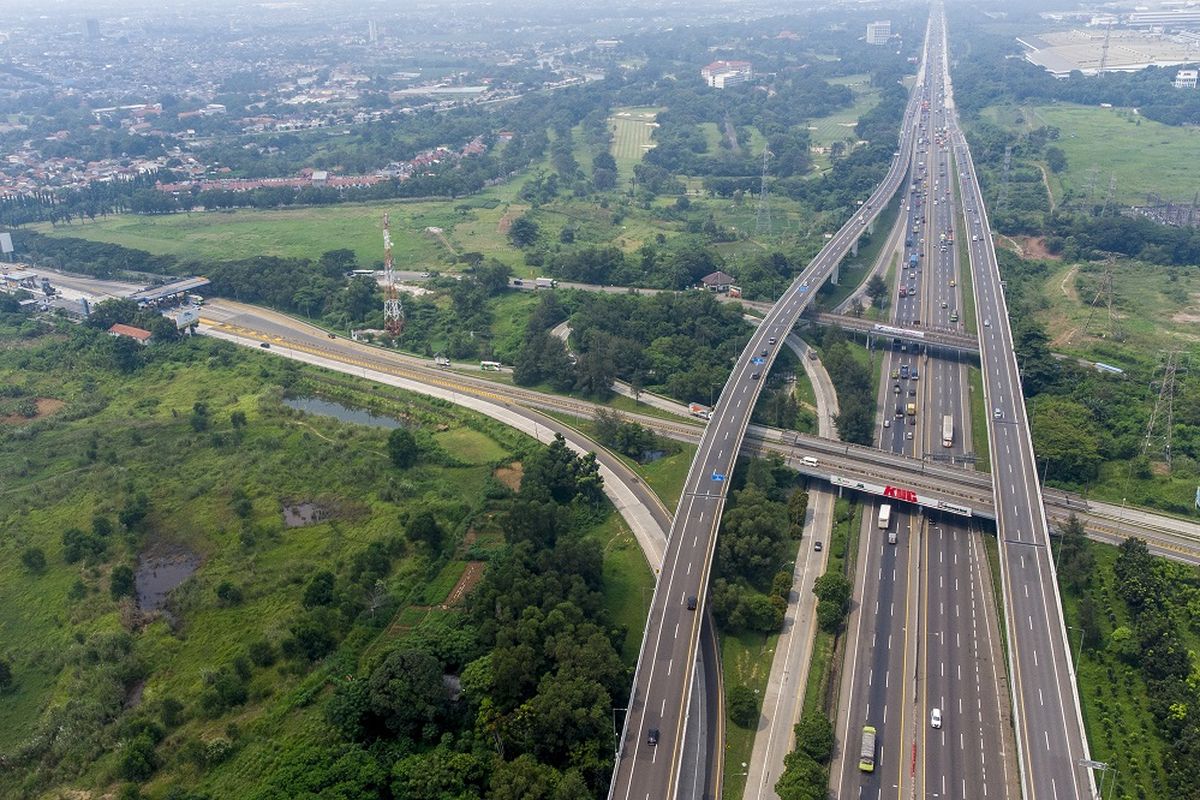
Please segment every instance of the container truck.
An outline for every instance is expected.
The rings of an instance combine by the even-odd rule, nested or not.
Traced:
[[[943,447],[949,447],[953,446],[954,428],[953,418],[952,415],[947,414],[943,416],[942,427],[942,443]]]
[[[710,409],[703,405],[694,402],[689,404],[688,410],[691,415],[707,420],[710,419]]]

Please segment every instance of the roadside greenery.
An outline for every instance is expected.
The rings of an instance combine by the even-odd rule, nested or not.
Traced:
[[[29,796],[69,789],[178,800],[223,797],[513,797],[578,798],[602,795],[611,771],[612,707],[622,705],[631,674],[617,651],[627,631],[612,622],[603,566],[606,538],[593,535],[611,516],[593,458],[573,456],[562,441],[540,448],[505,428],[441,404],[200,338],[144,346],[130,369],[120,367],[113,338],[90,326],[64,326],[52,334],[0,350],[0,383],[40,401],[35,418],[0,421],[1,526],[9,533],[0,562],[0,626],[7,632],[0,660],[0,795]],[[310,416],[284,407],[283,396],[317,394],[399,419],[399,434]],[[195,566],[159,609],[147,604],[144,580],[181,559]],[[112,304],[101,310],[119,320],[125,306]]]
[[[1192,797],[1200,788],[1200,696],[1196,684],[1196,649],[1200,641],[1200,577],[1195,568],[1151,556],[1144,541],[1130,538],[1116,548],[1086,540],[1082,526],[1072,518],[1057,541],[1056,553],[1072,652],[1078,660],[1080,691],[1093,757],[1110,763],[1116,770],[1106,779],[1116,782],[1116,795],[1128,797]]]

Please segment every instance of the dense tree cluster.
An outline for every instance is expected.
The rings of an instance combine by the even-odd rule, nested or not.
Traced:
[[[712,613],[722,630],[733,632],[748,630],[770,633],[778,631],[782,623],[791,586],[791,576],[786,567],[789,534],[798,536],[798,529],[791,524],[797,509],[796,495],[804,492],[795,486],[795,475],[784,467],[781,459],[776,457],[748,462],[745,466],[744,487],[731,492],[728,508],[723,515],[717,543],[715,579],[710,592]],[[742,480],[735,472],[735,479]]]
[[[576,369],[576,388],[593,393],[605,393],[615,377],[661,392],[685,402],[714,400],[727,378],[729,361],[743,348],[748,336],[738,305],[719,303],[710,293],[693,291],[679,294],[657,294],[649,298],[631,295],[588,294],[580,297],[570,323],[580,356]]]
[[[872,441],[877,411],[870,368],[855,356],[854,351],[841,328],[829,328],[822,335],[822,358],[837,391],[839,411],[835,421],[841,440],[867,445]]]
[[[353,748],[339,752],[354,754],[363,791],[388,786],[393,796],[424,800],[444,798],[583,798],[601,795],[611,772],[612,707],[624,702],[630,676],[615,647],[625,634],[606,623],[601,592],[601,551],[578,532],[600,514],[601,484],[594,456],[574,456],[561,437],[527,457],[521,489],[510,501],[502,523],[509,546],[488,568],[451,640],[411,637],[358,671],[338,679],[326,708],[328,719]],[[320,600],[328,600],[327,579],[320,579]],[[283,772],[269,782],[283,790]],[[327,763],[331,753],[313,753]]]

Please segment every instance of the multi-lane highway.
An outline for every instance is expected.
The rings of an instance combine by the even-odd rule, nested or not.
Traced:
[[[1049,543],[1047,524],[1002,285],[983,198],[968,145],[958,124],[947,80],[947,122],[965,207],[969,254],[980,333],[980,355],[985,397],[1009,651],[1009,662],[1022,791],[1024,798],[1091,798],[1096,793],[1091,773],[1079,764],[1089,756]]]
[[[913,135],[916,104],[910,101],[900,136],[900,148],[883,183],[835,235],[770,310],[733,367],[697,449],[676,514],[649,615],[609,793],[613,798],[675,798],[679,790],[678,778],[685,726],[684,719],[692,686],[699,613],[703,611],[716,540],[727,487],[761,384],[785,338],[822,284],[899,187]]]
[[[997,618],[998,606],[978,529],[959,517],[946,515],[927,520],[923,528],[919,587],[918,690],[921,734],[916,742],[918,795],[957,799],[1010,797],[1016,765],[1007,722],[1003,690],[1006,679]],[[926,241],[927,273],[921,287],[924,322],[938,329],[961,329],[961,269],[956,242],[961,236],[944,107],[944,85],[937,79],[930,119],[929,173],[926,187],[931,223]],[[930,347],[922,380],[925,430],[920,442],[923,453],[967,454],[971,444],[970,392],[966,364],[942,348]],[[944,29],[939,23],[934,33],[940,54],[945,55]]]

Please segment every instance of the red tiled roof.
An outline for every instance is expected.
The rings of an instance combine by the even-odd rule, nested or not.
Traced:
[[[152,335],[150,331],[133,326],[120,323],[116,323],[109,328],[108,332],[115,335],[122,335],[131,337],[139,341],[148,341]]]

